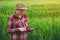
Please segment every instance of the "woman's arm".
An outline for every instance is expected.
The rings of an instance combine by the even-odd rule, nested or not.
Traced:
[[[12,18],[10,17],[8,17],[7,22],[8,22],[7,25],[7,32],[12,33],[16,32],[17,30],[18,32],[18,28],[12,29],[11,30],[12,26]]]
[[[27,31],[33,31],[34,29],[29,27],[28,22],[28,18],[25,14],[24,19],[24,26],[26,27]]]

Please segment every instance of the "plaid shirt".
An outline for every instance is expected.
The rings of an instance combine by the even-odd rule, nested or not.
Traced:
[[[27,32],[28,34],[27,30],[26,30],[22,32],[18,31],[17,27],[18,28],[22,28],[23,27],[27,29],[31,28],[28,26],[28,19],[26,15],[25,14],[21,14],[21,17],[18,17],[15,13],[13,14],[10,16],[9,15],[7,22],[8,20],[7,28],[7,32],[11,33],[10,34],[10,40],[28,40],[27,36],[28,36]]]

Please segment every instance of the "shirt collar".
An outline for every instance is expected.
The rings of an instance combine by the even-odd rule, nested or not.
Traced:
[[[15,14],[17,13],[14,13],[14,16],[18,18],[21,18],[22,16],[22,14],[19,16]]]

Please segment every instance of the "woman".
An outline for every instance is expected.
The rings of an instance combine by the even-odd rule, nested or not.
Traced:
[[[33,31],[33,28],[30,28],[28,25],[28,19],[26,15],[26,14],[23,13],[24,10],[27,9],[24,4],[25,3],[21,2],[16,4],[16,9],[15,13],[13,13],[10,17],[9,15],[7,22],[8,20],[7,28],[7,32],[11,33],[10,34],[10,40],[28,40],[27,35],[28,31]]]

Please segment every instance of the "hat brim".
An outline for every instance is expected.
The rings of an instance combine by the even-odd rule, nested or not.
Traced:
[[[29,8],[15,8],[18,9],[23,10],[27,10]]]

